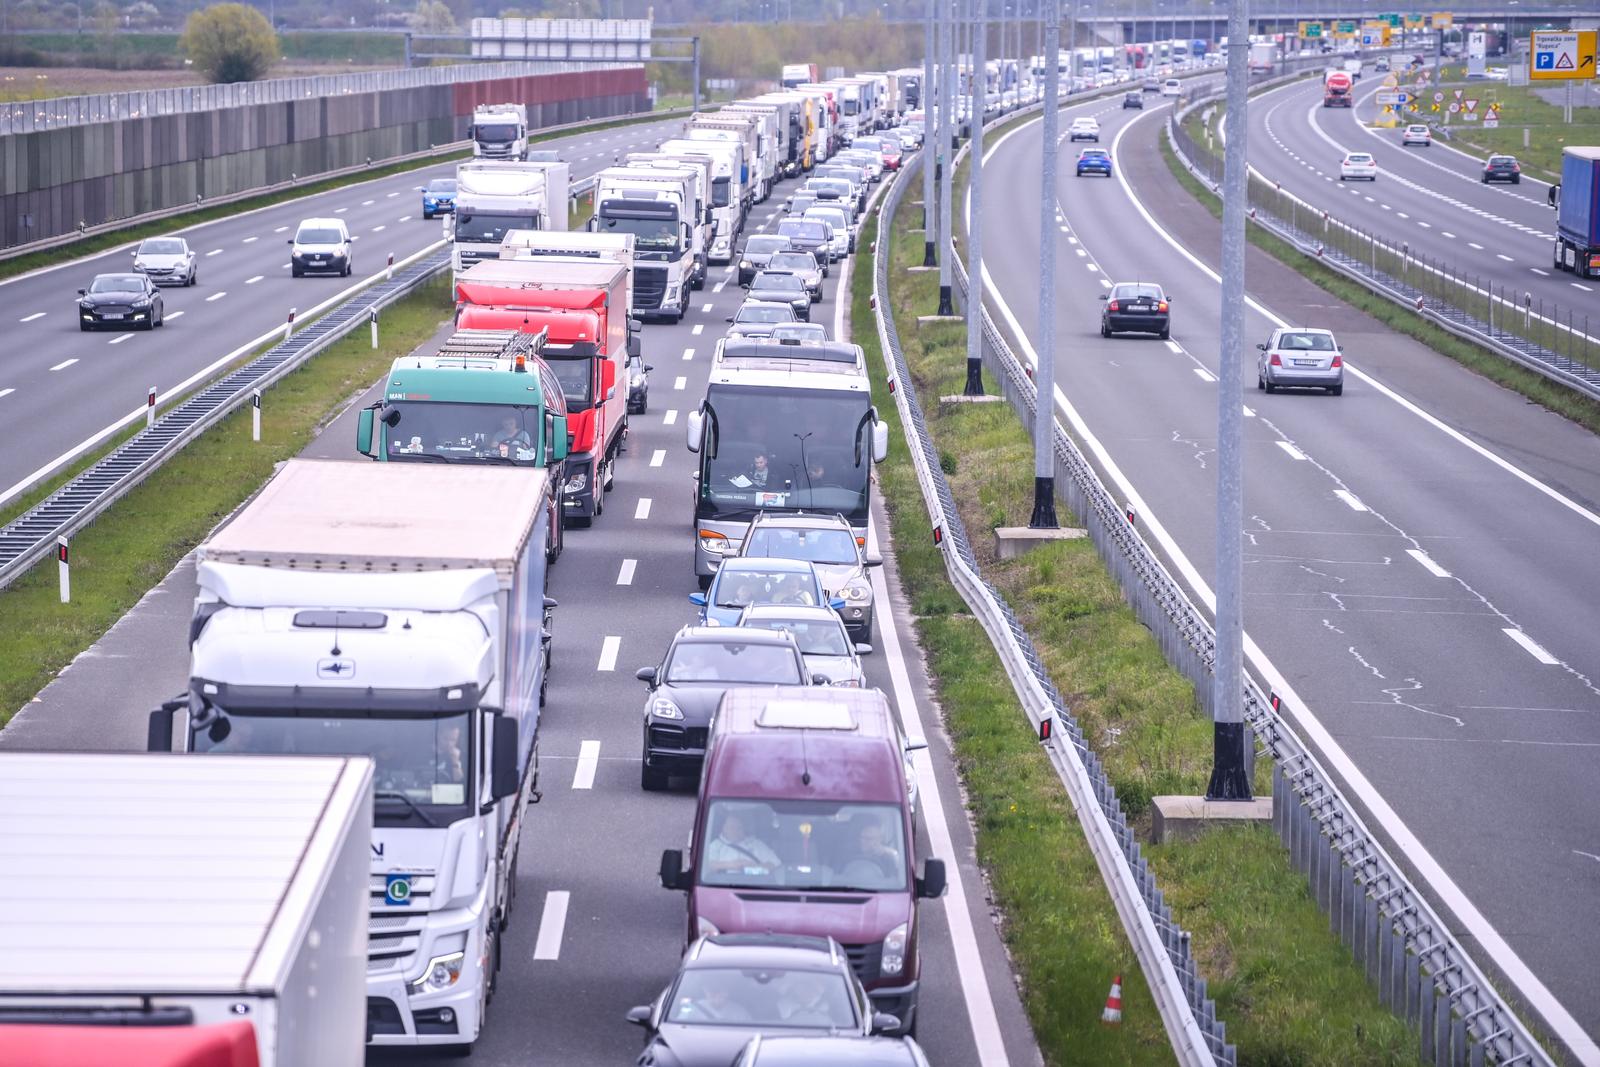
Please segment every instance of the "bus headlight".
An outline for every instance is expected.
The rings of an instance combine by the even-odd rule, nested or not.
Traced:
[[[726,555],[734,550],[725,534],[714,531],[703,529],[699,531],[700,545],[703,551],[713,555]]]

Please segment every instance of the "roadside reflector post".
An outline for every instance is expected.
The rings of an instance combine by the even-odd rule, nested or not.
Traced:
[[[1054,716],[1047,716],[1042,718],[1039,724],[1038,736],[1041,743],[1047,743],[1051,741],[1053,737],[1054,727]]]
[[[69,543],[67,537],[58,537],[57,544],[59,587],[60,602],[65,604],[70,602]]]
[[[261,439],[261,411],[262,395],[260,389],[253,389],[252,394],[252,440],[258,443]]]
[[[371,346],[374,350],[378,348],[378,311],[376,307],[372,307],[369,312],[371,340]]]
[[[386,280],[392,281],[394,272],[394,253],[390,252],[387,258],[387,269]]]
[[[155,419],[157,396],[157,387],[151,386],[147,392],[146,422],[147,428],[154,426]]]
[[[293,328],[297,309],[293,307],[289,310],[285,326],[284,337],[285,342],[292,337]]]
[[[1531,329],[1531,314],[1532,300],[1531,293],[1525,291],[1524,299],[1525,315],[1525,320],[1524,327],[1525,331]]]

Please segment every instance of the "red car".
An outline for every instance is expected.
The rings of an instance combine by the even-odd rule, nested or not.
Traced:
[[[902,156],[902,150],[885,139],[883,143],[882,157],[883,165],[886,170],[898,170],[901,164]]]

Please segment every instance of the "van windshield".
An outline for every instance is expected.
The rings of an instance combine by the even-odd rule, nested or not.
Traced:
[[[881,892],[905,891],[908,883],[908,862],[901,809],[893,805],[842,803],[819,800],[767,800],[729,799],[711,800],[707,817],[707,843],[700,856],[699,883],[706,886],[841,889]]]

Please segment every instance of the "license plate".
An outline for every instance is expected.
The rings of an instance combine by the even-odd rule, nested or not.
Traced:
[[[104,313],[101,317],[107,320],[122,320],[125,316],[121,313]]]
[[[1319,361],[1312,359],[1296,359],[1292,361],[1296,366],[1309,367],[1314,367],[1318,365]]]

